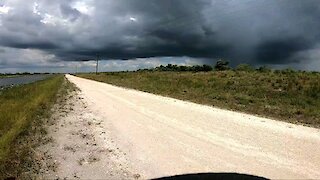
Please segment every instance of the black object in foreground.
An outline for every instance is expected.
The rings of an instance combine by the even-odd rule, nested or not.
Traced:
[[[267,178],[256,176],[244,174],[232,173],[198,173],[196,174],[187,174],[171,176],[158,178],[154,179],[155,180],[207,180],[218,179],[222,179],[247,180],[267,180]]]

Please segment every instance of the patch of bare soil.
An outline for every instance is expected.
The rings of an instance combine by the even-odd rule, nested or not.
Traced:
[[[130,168],[125,155],[113,142],[114,142],[102,124],[103,119],[96,115],[89,109],[84,101],[80,91],[77,91],[70,92],[64,103],[62,103],[55,105],[54,110],[55,112],[51,118],[51,124],[48,125],[48,136],[52,137],[52,141],[43,145],[36,150],[37,154],[36,158],[41,162],[41,167],[37,178],[52,179],[136,179],[141,176],[138,174],[134,174]]]

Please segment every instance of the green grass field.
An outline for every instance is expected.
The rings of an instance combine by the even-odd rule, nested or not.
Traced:
[[[78,76],[99,81],[161,95],[208,105],[269,117],[290,122],[319,127],[320,125],[320,73],[283,71],[264,72],[254,71],[237,71],[230,70],[226,71],[196,72],[160,72],[156,71],[152,72],[145,71],[135,72],[101,73],[97,75],[93,74],[78,74]]]
[[[40,115],[48,111],[50,106],[55,102],[56,95],[64,80],[64,78],[62,75],[58,75],[49,78],[45,80],[39,81],[31,84],[19,86],[7,89],[0,91],[0,156],[0,162],[5,161],[8,155],[12,148],[16,144],[12,143],[22,134],[30,129],[30,124]]]

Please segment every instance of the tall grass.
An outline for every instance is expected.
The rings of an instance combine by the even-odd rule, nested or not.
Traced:
[[[228,71],[219,71],[194,73],[190,72],[129,72],[90,74],[79,74],[78,76],[91,79],[116,85],[176,98],[219,107],[234,110],[265,116],[296,123],[300,123],[320,127],[320,73],[303,72],[275,71],[257,72],[259,71],[236,71],[230,70]]]
[[[28,130],[31,123],[36,117],[38,115],[49,108],[55,100],[56,95],[64,79],[62,75],[57,75],[59,76],[54,76],[47,79],[30,84],[15,87],[1,91],[0,92],[0,156],[0,162],[6,159],[10,149],[13,145],[14,140],[22,133]]]

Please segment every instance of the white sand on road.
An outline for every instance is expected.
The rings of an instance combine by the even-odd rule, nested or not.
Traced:
[[[112,135],[120,149],[126,154],[131,166],[139,171],[143,178],[152,178],[180,174],[203,172],[236,172],[272,178],[320,178],[320,129],[311,128],[244,114],[196,104],[133,90],[121,88],[107,84],[67,75],[69,80],[81,89],[84,99],[90,108],[103,119],[104,126]]]
[[[126,157],[122,151],[116,146],[115,142],[106,130],[102,123],[102,116],[95,115],[83,100],[81,92],[77,91],[69,91],[68,95],[63,99],[59,99],[57,104],[51,109],[54,113],[47,122],[48,131],[47,138],[51,139],[36,149],[36,155],[34,159],[40,166],[39,170],[32,179],[134,179],[140,176],[139,174],[134,174],[135,170],[128,167]]]

